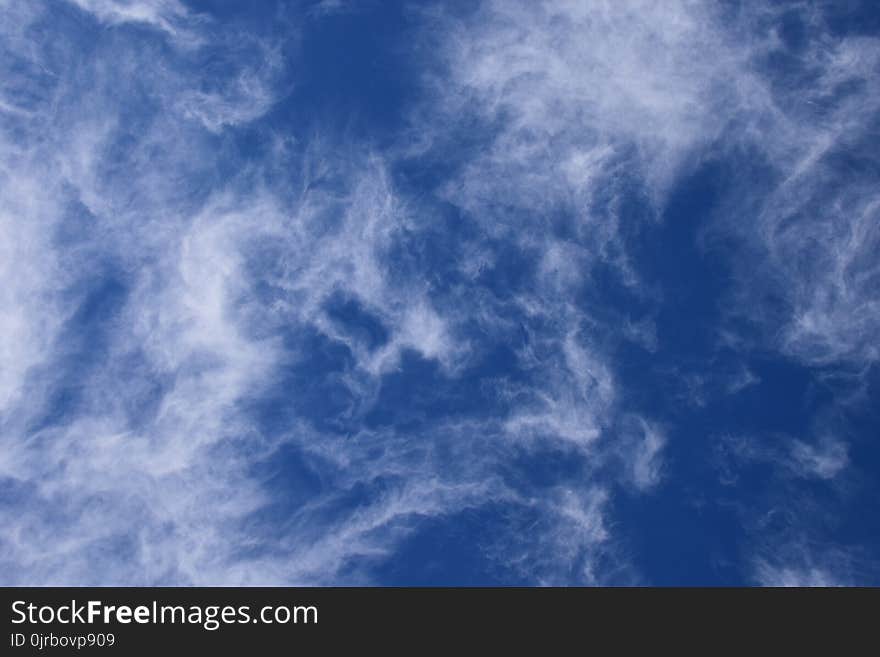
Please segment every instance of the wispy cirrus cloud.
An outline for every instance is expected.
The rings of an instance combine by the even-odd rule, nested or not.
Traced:
[[[0,90],[0,271],[8,282],[0,293],[0,438],[3,442],[0,559],[13,584],[237,584],[374,583],[421,530],[472,523],[468,554],[504,581],[550,584],[640,582],[617,508],[618,495],[655,497],[672,476],[680,408],[669,414],[634,394],[621,361],[621,345],[637,345],[642,358],[662,358],[670,340],[663,324],[664,280],[652,280],[632,243],[663,220],[672,191],[708,160],[753,154],[762,175],[737,178],[686,239],[704,245],[732,237],[737,247],[725,253],[732,283],[717,332],[737,355],[719,377],[713,353],[701,371],[680,376],[693,413],[720,397],[747,394],[764,380],[747,358],[755,350],[773,350],[803,366],[845,370],[875,360],[875,233],[870,109],[876,100],[874,39],[831,37],[820,13],[796,3],[789,8],[806,26],[806,42],[788,42],[773,11],[724,9],[699,2],[485,2],[462,15],[443,7],[414,11],[432,51],[410,48],[426,70],[404,126],[389,143],[297,124],[281,101],[297,102],[297,30],[260,32],[171,2],[76,1],[55,15],[44,4],[3,5],[4,84]],[[831,421],[766,445],[753,438],[720,440],[728,486],[749,466],[769,465],[781,487],[841,486],[854,461],[846,433]],[[782,532],[760,522],[749,525],[749,576],[764,582],[837,582],[839,573],[793,522]],[[303,13],[310,21],[335,20],[339,3],[318,3]],[[805,498],[769,496],[762,507],[785,515]],[[799,546],[785,563],[766,556],[781,544]],[[772,57],[788,58],[784,74],[765,63]]]
[[[641,223],[662,218],[676,184],[700,172],[704,162],[731,161],[732,176],[716,207],[708,208],[691,239],[707,253],[720,254],[733,273],[717,333],[737,336],[739,351],[772,349],[809,367],[854,368],[875,361],[875,253],[876,167],[870,149],[876,130],[870,109],[880,97],[875,89],[877,41],[874,37],[834,35],[829,9],[799,2],[776,8],[722,7],[696,2],[664,4],[551,2],[542,4],[487,2],[463,17],[441,18],[444,65],[437,77],[433,110],[446,119],[481,127],[487,137],[442,188],[443,196],[466,210],[495,239],[504,239],[547,265],[536,272],[535,286],[517,297],[533,315],[552,319],[542,338],[564,354],[573,334],[600,366],[613,403],[550,405],[543,434],[568,436],[560,421],[574,412],[575,424],[605,436],[629,401],[615,380],[607,309],[600,304],[573,307],[562,302],[597,286],[590,273],[610,266],[639,305],[663,309],[663,290],[646,278],[630,247]],[[772,463],[808,478],[832,479],[847,469],[846,439],[826,436],[817,442],[795,442]],[[736,394],[761,381],[741,360],[738,373],[712,394]],[[449,153],[444,130],[421,132],[414,151]],[[696,383],[696,406],[705,406],[705,383],[718,377],[709,371],[678,375]],[[630,329],[628,337],[654,352],[664,350],[663,336]],[[648,481],[647,450],[630,455],[637,481]],[[625,325],[651,327],[651,314],[625,317]],[[641,216],[625,204],[640,194],[644,201]],[[578,364],[569,370],[583,375],[595,369]],[[575,376],[565,388],[578,389]]]
[[[170,35],[176,37],[189,32],[186,23],[192,19],[192,13],[188,11],[185,5],[175,0],[72,0],[74,4],[83,10],[92,14],[100,20],[109,24],[138,23],[155,27],[166,32]]]
[[[234,416],[233,405],[269,366],[273,346],[249,340],[226,314],[227,296],[238,290],[239,261],[218,227],[207,228],[198,208],[207,196],[197,189],[212,179],[211,146],[200,126],[186,123],[174,100],[195,81],[191,68],[204,51],[162,52],[161,36],[117,32],[131,22],[155,24],[176,39],[181,30],[202,29],[177,3],[91,3],[83,7],[118,28],[99,32],[97,24],[76,20],[65,7],[56,14],[33,2],[27,9],[5,8],[9,68],[16,83],[3,90],[4,267],[9,283],[4,289],[3,474],[6,489],[2,559],[13,583],[208,582],[212,566],[239,547],[222,529],[261,505],[263,493],[244,476],[243,461],[228,444],[250,433]],[[258,115],[249,110],[228,123]]]
[[[513,519],[525,513],[543,516],[543,540],[578,559],[606,539],[597,510],[605,493],[565,493],[562,507],[503,481],[496,471],[506,460],[502,425],[441,423],[417,431],[363,425],[385,379],[413,355],[439,365],[441,379],[468,365],[469,341],[459,338],[462,318],[418,280],[401,277],[391,255],[421,226],[391,184],[382,158],[352,147],[342,159],[317,142],[304,148],[279,139],[262,163],[229,176],[215,162],[226,147],[223,132],[256,120],[273,102],[268,82],[279,65],[263,57],[255,63],[238,48],[206,89],[202,61],[222,59],[228,42],[218,28],[172,5],[83,5],[113,29],[101,31],[91,53],[82,54],[78,40],[95,38],[97,23],[52,23],[38,9],[10,23],[13,30],[57,29],[63,38],[58,49],[17,50],[27,68],[5,97],[7,138],[18,160],[4,162],[9,234],[5,267],[26,273],[5,289],[10,340],[4,368],[3,471],[8,490],[2,558],[19,583],[289,583],[346,581],[368,578],[366,566],[350,571],[352,562],[373,563],[410,532],[419,519],[450,516],[487,502],[507,505]],[[289,494],[259,472],[287,452],[299,468],[313,469],[325,485],[284,510],[272,511]],[[297,399],[316,383],[342,400],[335,424]],[[347,307],[377,322],[378,338],[365,340],[335,319]],[[166,51],[161,42],[187,27],[201,37],[196,49]],[[289,167],[294,181],[277,187],[265,173],[277,166]],[[141,22],[157,26],[163,34],[119,32]],[[315,349],[328,351],[329,359],[314,370]],[[535,548],[519,537],[524,565]],[[253,53],[272,53],[272,47],[256,43]],[[11,230],[25,216],[29,232]],[[507,547],[487,540],[486,552]],[[569,357],[586,362],[574,344]],[[351,426],[339,434],[329,426]]]

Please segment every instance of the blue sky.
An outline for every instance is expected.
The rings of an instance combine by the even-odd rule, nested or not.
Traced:
[[[666,2],[579,0],[453,2],[141,0],[0,1],[0,582],[9,585],[880,585],[880,185],[880,13],[873,2]]]

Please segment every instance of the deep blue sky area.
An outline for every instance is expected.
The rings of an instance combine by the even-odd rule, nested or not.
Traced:
[[[873,2],[692,3],[480,1],[476,3],[351,1],[61,0],[0,8],[0,264],[5,342],[0,352],[0,518],[2,584],[647,585],[880,585],[880,199],[877,116],[880,111],[880,8]]]

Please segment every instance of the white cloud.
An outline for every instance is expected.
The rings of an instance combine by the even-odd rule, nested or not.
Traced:
[[[660,481],[662,474],[662,461],[660,457],[661,452],[666,442],[666,438],[663,432],[658,428],[649,424],[643,420],[639,420],[643,432],[641,440],[636,444],[636,450],[633,459],[633,478],[636,486],[642,489],[648,489],[656,485]]]
[[[81,73],[25,78],[4,97],[4,106],[18,108],[28,93],[53,99],[15,114],[2,161],[3,268],[11,282],[2,293],[6,339],[2,353],[3,450],[0,473],[23,494],[14,506],[3,506],[0,557],[9,582],[35,584],[254,584],[336,582],[352,559],[382,556],[423,518],[438,517],[515,494],[499,485],[491,469],[498,462],[464,450],[458,462],[440,462],[431,453],[445,432],[435,428],[422,445],[414,436],[363,432],[356,441],[320,432],[296,415],[278,432],[262,432],[247,408],[271,387],[284,367],[297,367],[304,347],[284,337],[306,329],[350,345],[354,365],[339,375],[367,407],[384,374],[396,368],[408,348],[452,371],[468,350],[419,280],[399,281],[386,256],[411,220],[389,180],[383,160],[358,148],[328,148],[318,138],[307,149],[281,142],[262,166],[289,167],[293,184],[272,187],[253,169],[217,183],[214,133],[259,116],[270,87],[251,88],[249,60],[238,63],[221,95],[199,96],[199,51],[161,53],[153,49],[150,34],[119,41],[109,32],[95,43],[94,58],[78,64]],[[329,490],[290,508],[288,520],[252,529],[281,495],[251,470],[287,445],[325,463]],[[340,333],[327,316],[326,303],[337,293],[356,300],[388,329],[389,341],[374,351]],[[91,301],[94,286],[107,276],[117,276],[121,290],[113,308],[96,319],[100,340],[81,348],[76,318]],[[387,490],[340,514],[333,508],[358,491],[388,480]],[[67,63],[43,51],[20,52],[34,71]],[[72,404],[56,412],[57,393],[73,386]],[[12,31],[40,16],[28,14],[5,26]],[[143,74],[130,88],[117,86],[135,69]],[[226,37],[210,32],[211,46],[222,50]],[[104,20],[117,6],[92,5]],[[127,13],[123,16],[158,20],[158,14]],[[460,443],[476,450],[480,443],[464,435]],[[47,412],[64,413],[47,423]],[[151,92],[138,97],[140,84]]]
[[[753,561],[752,581],[762,586],[789,587],[833,587],[858,585],[861,580],[871,569],[870,564],[855,551],[810,540],[801,535],[793,535],[774,544],[767,544],[762,554]]]
[[[449,518],[490,502],[511,510],[497,541],[478,546],[502,566],[539,583],[597,583],[614,544],[610,490],[594,472],[609,454],[623,458],[621,481],[642,492],[661,481],[667,432],[629,408],[604,337],[615,331],[654,352],[662,347],[650,317],[611,328],[599,309],[576,303],[597,264],[609,264],[631,290],[644,287],[620,237],[621,199],[630,183],[643,190],[659,215],[673,179],[696,165],[708,143],[759,148],[782,181],[742,224],[752,248],[766,258],[755,274],[777,282],[788,304],[785,317],[773,319],[780,350],[813,363],[876,359],[876,198],[866,176],[839,180],[826,160],[868,130],[860,113],[876,104],[873,41],[847,40],[809,55],[818,80],[808,100],[832,107],[823,115],[806,115],[754,65],[770,42],[740,42],[705,2],[487,2],[471,19],[439,21],[443,74],[414,120],[420,141],[384,153],[316,136],[308,145],[281,138],[265,158],[230,176],[219,171],[227,131],[258,120],[275,105],[283,63],[277,43],[224,30],[176,2],[76,0],[104,26],[152,26],[158,30],[96,29],[92,22],[63,25],[54,50],[26,36],[30,25],[50,18],[38,9],[2,6],[6,81],[0,90],[0,272],[7,284],[0,293],[1,474],[12,481],[23,502],[1,508],[0,562],[14,583],[262,584],[368,582],[367,569],[351,565],[382,559],[423,520]],[[359,424],[408,350],[440,365],[438,377],[453,378],[480,358],[467,332],[512,344],[523,381],[496,382],[509,414],[479,421],[441,420],[422,430],[369,429]],[[451,292],[437,292],[424,253],[417,253],[418,276],[394,269],[400,251],[435,219],[427,209],[401,195],[391,178],[392,158],[437,147],[460,126],[483,127],[486,141],[437,192],[476,225],[454,264],[463,281]],[[306,332],[348,349],[338,371],[311,374],[351,397],[341,415],[355,427],[349,432],[321,431],[296,402],[303,389],[283,389],[281,403],[295,408],[281,430],[262,431],[248,409],[309,356]],[[738,458],[779,462],[793,475],[831,480],[846,470],[849,455],[843,442],[785,440],[775,451],[741,449]],[[499,476],[517,449],[562,453],[579,466],[582,479],[548,484],[545,496],[534,495]],[[320,472],[320,490],[288,505],[284,519],[262,520],[285,495],[253,469],[292,448]],[[87,368],[77,366],[76,314],[88,305],[93,284],[105,276],[119,278],[120,298],[101,321]],[[334,323],[327,306],[337,296],[354,302],[388,334],[382,344],[368,344]],[[499,293],[480,283],[482,272],[504,268],[500,244],[536,266]],[[758,564],[761,581],[826,581],[826,566],[801,569]],[[76,397],[54,422],[45,419],[59,389]],[[829,98],[843,82],[861,83],[848,100]],[[745,368],[729,383],[733,392],[755,382]],[[633,420],[619,443],[612,444],[621,417]],[[224,63],[209,80],[203,64],[216,56]],[[840,187],[833,197],[811,195],[812,188]],[[89,56],[79,52],[76,37],[93,43]],[[823,265],[805,278],[804,259]],[[158,48],[156,37],[186,48]],[[753,278],[738,272],[746,292]]]
[[[800,569],[796,567],[773,565],[761,560],[756,567],[756,579],[761,586],[778,587],[832,587],[845,585],[830,573],[820,568],[806,568]]]
[[[14,506],[4,505],[0,555],[9,583],[186,583],[236,580],[223,570],[251,540],[234,527],[267,502],[258,482],[245,475],[252,459],[272,448],[243,421],[236,407],[275,365],[277,343],[248,336],[234,301],[243,291],[242,261],[229,226],[241,220],[241,211],[258,216],[264,209],[257,200],[242,206],[217,202],[201,210],[193,182],[213,166],[205,157],[206,138],[198,129],[182,125],[173,110],[175,93],[195,84],[188,70],[196,50],[157,56],[147,36],[132,35],[124,44],[110,34],[94,40],[94,59],[79,62],[74,37],[92,37],[89,24],[44,25],[52,16],[34,4],[30,12],[7,13],[2,26],[20,73],[14,85],[3,86],[2,150],[0,184],[3,189],[0,266],[7,281],[0,298],[5,339],[0,355],[0,412],[3,416],[1,473],[22,496]],[[189,19],[176,3],[87,3],[101,20],[148,22],[179,35],[177,22]],[[113,311],[100,318],[100,339],[80,347],[79,318],[96,298],[91,288],[105,276],[118,278],[122,291]],[[20,35],[40,21],[53,43],[24,40]],[[63,392],[74,400],[53,423],[45,420]],[[137,95],[142,87],[150,88],[149,103]],[[247,459],[236,444],[247,443]]]
[[[726,78],[739,73],[741,54],[732,49],[709,7],[698,3],[601,2],[587,4],[560,0],[546,3],[487,2],[468,23],[454,27],[446,46],[453,86],[443,85],[450,111],[469,110],[475,104],[487,119],[501,121],[502,129],[489,151],[470,166],[460,188],[451,193],[468,205],[503,198],[537,211],[561,203],[574,205],[586,230],[601,231],[601,217],[590,217],[590,206],[609,184],[613,194],[615,179],[628,170],[647,180],[658,199],[692,151],[722,133],[729,104],[749,102],[751,80],[740,74],[733,87]]]
[[[876,258],[878,199],[873,182],[871,108],[880,103],[876,79],[877,39],[862,37],[830,38],[820,13],[800,5],[789,8],[805,26],[807,46],[793,55],[773,27],[783,10],[748,8],[724,17],[709,3],[679,2],[658,5],[644,2],[582,3],[561,1],[544,3],[486,2],[472,19],[448,26],[452,36],[443,43],[451,79],[438,80],[437,104],[450,115],[473,112],[498,133],[483,154],[467,164],[463,175],[446,189],[448,196],[488,222],[490,231],[517,230],[513,220],[544,232],[555,208],[568,208],[577,215],[576,236],[590,247],[590,257],[611,261],[624,270],[629,266],[616,241],[618,214],[614,201],[623,180],[642,180],[659,211],[671,181],[698,166],[708,146],[724,149],[747,148],[764,156],[774,179],[770,194],[739,187],[729,204],[727,225],[758,250],[742,252],[734,265],[742,280],[741,299],[730,309],[769,325],[766,331],[782,350],[812,363],[877,360]],[[807,87],[778,84],[765,59],[783,55],[792,57]],[[783,317],[755,299],[752,290],[772,288],[788,303]],[[833,160],[852,157],[854,166],[841,169]]]
[[[827,438],[814,445],[799,441],[793,441],[791,452],[794,466],[805,476],[812,476],[824,479],[831,479],[837,476],[848,464],[848,455],[846,445],[839,441]]]
[[[181,25],[191,16],[185,6],[176,0],[69,0],[83,10],[92,13],[100,20],[111,24],[134,23],[141,23],[153,26],[170,34],[176,36],[180,35],[184,29]]]
[[[719,439],[719,453],[723,459],[720,465],[727,479],[739,466],[757,463],[767,463],[776,467],[778,474],[788,478],[813,479],[825,480],[830,482],[843,472],[849,463],[847,444],[840,440],[828,435],[824,435],[807,439],[798,439],[782,435],[762,435],[760,436],[727,436]],[[731,458],[735,463],[726,462]]]
[[[877,361],[878,322],[877,265],[872,255],[878,242],[877,215],[880,204],[875,182],[876,158],[871,149],[875,128],[872,117],[880,103],[880,90],[875,73],[879,51],[877,38],[830,36],[820,13],[803,6],[793,8],[793,18],[802,21],[806,45],[796,51],[784,44],[775,32],[757,26],[753,59],[782,56],[805,82],[794,86],[774,82],[774,71],[766,71],[766,107],[755,122],[754,147],[766,158],[772,183],[768,192],[738,189],[736,202],[724,209],[723,230],[736,233],[747,246],[734,263],[740,285],[737,301],[730,306],[730,313],[761,325],[771,345],[809,365],[846,365]],[[736,208],[752,208],[753,216],[743,216]],[[771,301],[764,302],[757,290]]]

